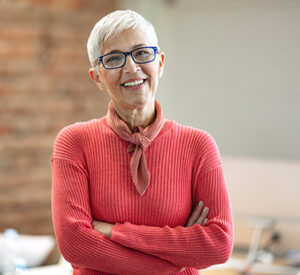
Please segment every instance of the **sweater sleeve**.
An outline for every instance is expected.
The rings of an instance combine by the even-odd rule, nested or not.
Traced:
[[[58,245],[61,252],[65,259],[75,266],[117,274],[148,274],[152,272],[162,273],[174,273],[179,272],[181,268],[175,266],[167,261],[152,255],[147,255],[143,252],[128,248],[114,242],[105,236],[94,230],[91,225],[92,219],[91,211],[89,205],[89,196],[87,174],[83,167],[76,163],[65,159],[52,158],[53,176],[52,199],[52,203],[53,223]]]
[[[117,274],[148,274],[152,272],[162,274],[179,272],[181,268],[167,261],[153,255],[149,255],[131,248],[125,247],[112,241],[107,237],[94,230],[91,224],[93,219],[92,213],[89,200],[89,175],[84,153],[83,149],[85,145],[83,139],[85,132],[75,124],[64,128],[58,135],[55,142],[51,161],[52,163],[52,215],[55,234],[59,249],[66,260],[76,267],[87,269],[100,271]]]
[[[201,199],[209,209],[209,222],[202,226],[196,224],[190,227],[178,226],[172,228],[168,226],[161,227],[137,225],[128,222],[114,225],[112,233],[112,240],[127,247],[131,248],[159,257],[179,266],[193,267],[199,269],[205,268],[212,265],[226,262],[231,255],[233,243],[233,234],[231,210],[227,188],[225,183],[223,171],[217,146],[211,138],[208,138],[208,148],[204,154],[199,158],[198,165],[194,175],[195,187],[193,191],[194,202],[193,208]]]

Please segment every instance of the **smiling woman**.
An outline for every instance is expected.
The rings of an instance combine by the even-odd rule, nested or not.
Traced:
[[[66,126],[57,136],[52,157],[53,179],[53,190],[52,205],[54,229],[61,253],[72,265],[76,274],[199,274],[199,269],[227,261],[231,253],[233,240],[231,210],[219,152],[213,138],[204,131],[181,125],[174,121],[166,120],[160,105],[155,99],[159,79],[163,72],[165,54],[160,51],[157,38],[153,26],[140,15],[130,10],[113,12],[100,20],[95,26],[88,41],[88,53],[92,67],[89,72],[91,78],[101,91],[107,92],[111,99],[106,117]]]
[[[154,39],[142,30],[137,29],[129,29],[125,30],[119,34],[107,39],[102,46],[102,52],[105,54],[99,58],[103,66],[90,69],[90,74],[93,80],[100,89],[108,92],[118,114],[129,126],[133,130],[138,126],[147,126],[154,118],[154,109],[155,94],[158,83],[158,79],[162,74],[164,62],[164,53],[160,52],[156,54],[158,45],[154,45],[158,39]],[[114,60],[117,56],[121,57],[118,61]],[[147,57],[140,57],[145,55],[147,49]],[[129,55],[131,58],[126,57]],[[115,64],[118,66],[113,66]]]
[[[138,126],[146,126],[152,122],[154,118],[154,108],[155,95],[157,88],[159,78],[162,74],[164,62],[164,53],[160,52],[157,53],[157,39],[154,39],[142,30],[137,28],[133,29],[127,29],[118,34],[109,38],[103,43],[102,48],[103,56],[98,58],[102,65],[90,69],[90,74],[93,80],[101,90],[108,92],[118,114],[129,126],[133,130]]]

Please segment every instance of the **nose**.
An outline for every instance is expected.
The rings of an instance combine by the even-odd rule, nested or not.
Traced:
[[[123,71],[129,73],[133,73],[140,70],[140,68],[139,64],[136,64],[133,60],[131,56],[132,55],[127,55],[126,58],[126,62],[124,66],[123,67]]]

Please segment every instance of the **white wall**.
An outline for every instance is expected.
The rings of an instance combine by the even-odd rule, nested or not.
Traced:
[[[131,8],[141,13],[153,23],[158,33],[161,48],[166,54],[165,72],[159,86],[158,97],[163,106],[167,117],[183,123],[207,130],[214,136],[223,154],[247,156],[300,159],[300,9],[300,1],[294,0],[176,0],[172,1],[154,0],[125,0],[120,2],[124,8]]]

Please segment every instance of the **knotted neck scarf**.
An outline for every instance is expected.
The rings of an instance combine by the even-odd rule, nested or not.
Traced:
[[[118,136],[125,140],[131,142],[126,152],[133,152],[131,157],[130,166],[132,179],[140,196],[144,194],[148,187],[150,182],[150,174],[146,162],[145,152],[147,148],[155,138],[163,127],[164,125],[164,116],[162,112],[160,104],[155,100],[156,117],[154,122],[150,125],[145,128],[138,126],[133,133],[123,120],[122,121],[116,112],[112,102],[112,100],[109,105],[107,116],[107,122],[108,124]]]

